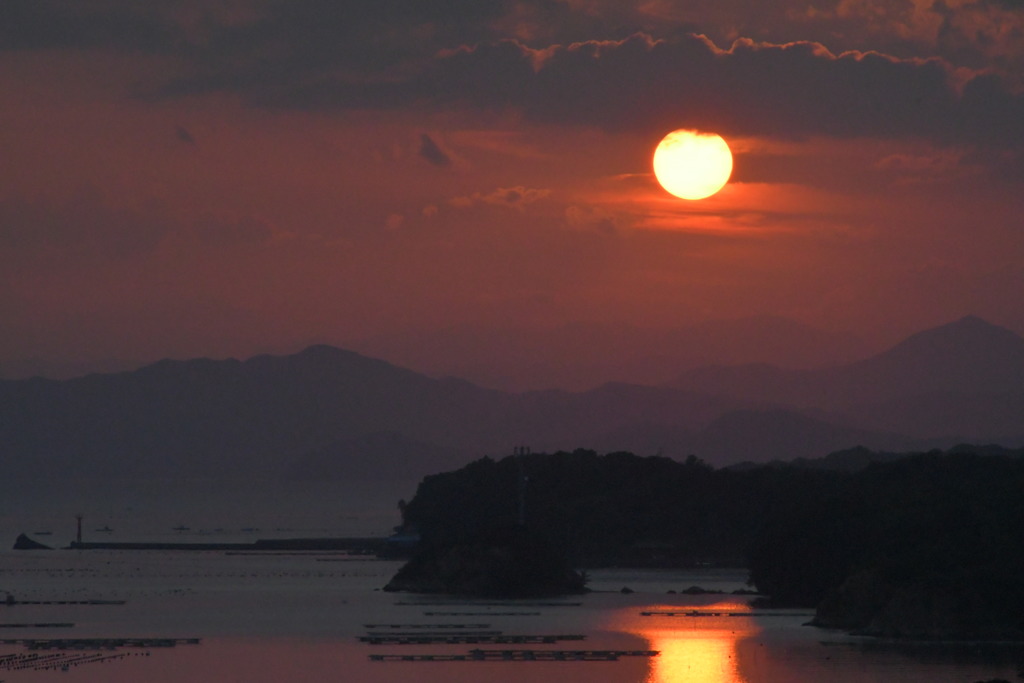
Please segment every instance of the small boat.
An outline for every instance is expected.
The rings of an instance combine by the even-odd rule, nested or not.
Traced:
[[[95,532],[104,533],[112,533],[113,531],[114,530],[107,525],[103,526],[94,530]]]
[[[180,525],[173,527],[174,532],[175,531],[180,532],[190,531],[190,528],[186,526],[182,525]]]

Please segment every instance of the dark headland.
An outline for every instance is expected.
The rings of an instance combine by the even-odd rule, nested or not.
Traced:
[[[651,567],[748,566],[751,584],[769,605],[815,608],[817,625],[885,637],[942,640],[1024,640],[1024,451],[963,446],[950,451],[909,454],[878,453],[857,449],[821,460],[715,469],[692,457],[683,464],[666,458],[576,451],[478,460],[459,470],[426,477],[403,511],[404,528],[422,533],[424,551],[396,575],[388,589],[485,595],[572,591],[583,588],[577,572],[566,573],[566,567],[645,566]],[[510,532],[521,515],[531,531]],[[519,581],[540,576],[548,577],[533,585]],[[558,553],[541,552],[538,548],[559,548]]]
[[[583,574],[573,570],[563,555],[539,533],[514,523],[492,527],[467,537],[426,544],[399,571],[385,587],[384,591],[398,591],[498,598],[526,598],[547,597],[585,592],[585,579]]]

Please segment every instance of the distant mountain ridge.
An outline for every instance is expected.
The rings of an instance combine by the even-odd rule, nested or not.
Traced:
[[[381,357],[434,376],[457,375],[484,386],[510,391],[521,391],[559,388],[572,391],[588,390],[609,381],[638,384],[656,384],[682,370],[713,364],[737,364],[754,360],[767,361],[783,367],[815,367],[862,358],[867,352],[865,342],[853,335],[823,331],[783,317],[763,315],[735,319],[711,320],[687,326],[649,327],[616,324],[572,323],[545,329],[489,329],[459,328],[386,335],[354,341],[344,345],[371,356]]]
[[[681,458],[693,453],[713,464],[815,457],[859,445],[878,450],[948,447],[961,442],[1001,442],[1015,448],[1024,430],[1024,339],[974,317],[914,335],[883,354],[855,363],[814,371],[783,370],[766,365],[702,369],[661,387],[612,382],[586,392],[545,391],[517,394],[487,389],[459,379],[435,379],[353,352],[319,344],[289,356],[258,356],[245,360],[161,361],[137,370],[58,381],[41,379],[0,381],[0,435],[5,471],[9,476],[356,477],[418,476],[458,466],[482,455],[504,455],[517,445],[529,445],[537,452],[583,447],[602,451],[623,450]]]
[[[292,356],[258,356],[245,361],[221,360],[161,361],[135,371],[60,381],[35,379],[0,383],[0,403],[5,417],[0,434],[19,457],[11,468],[31,472],[205,474],[276,475],[304,457],[335,442],[385,431],[398,431],[428,440],[443,441],[445,426],[457,420],[474,418],[477,406],[491,402],[493,392],[458,383],[433,380],[384,362],[326,346],[314,346]]]
[[[1024,337],[971,315],[957,321],[913,335],[881,354],[854,363],[818,370],[786,370],[761,364],[735,367],[710,367],[683,374],[669,385],[676,388],[751,401],[764,401],[798,410],[824,410],[871,430],[897,430],[919,438],[955,435],[996,438],[1018,438],[1024,433]]]

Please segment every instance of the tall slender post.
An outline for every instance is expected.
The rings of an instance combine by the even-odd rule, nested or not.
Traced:
[[[82,543],[82,526],[83,514],[77,514],[76,517],[77,524],[76,541],[77,545]]]
[[[528,479],[525,473],[524,457],[530,450],[526,447],[516,447],[515,452],[517,457],[519,486],[518,487],[518,525],[522,527],[526,526],[526,490]]]

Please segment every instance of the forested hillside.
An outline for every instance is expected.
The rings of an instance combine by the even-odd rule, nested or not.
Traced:
[[[888,635],[924,637],[1020,637],[1024,632],[1024,578],[1024,451],[962,447],[949,452],[897,455],[851,451],[822,461],[715,469],[693,457],[682,463],[664,458],[584,451],[509,456],[499,461],[483,458],[457,471],[426,477],[411,502],[402,504],[404,525],[421,531],[425,544],[445,544],[520,520],[562,548],[578,568],[631,565],[682,567],[698,564],[741,564],[749,568],[751,583],[775,605],[818,607],[819,624]]]

